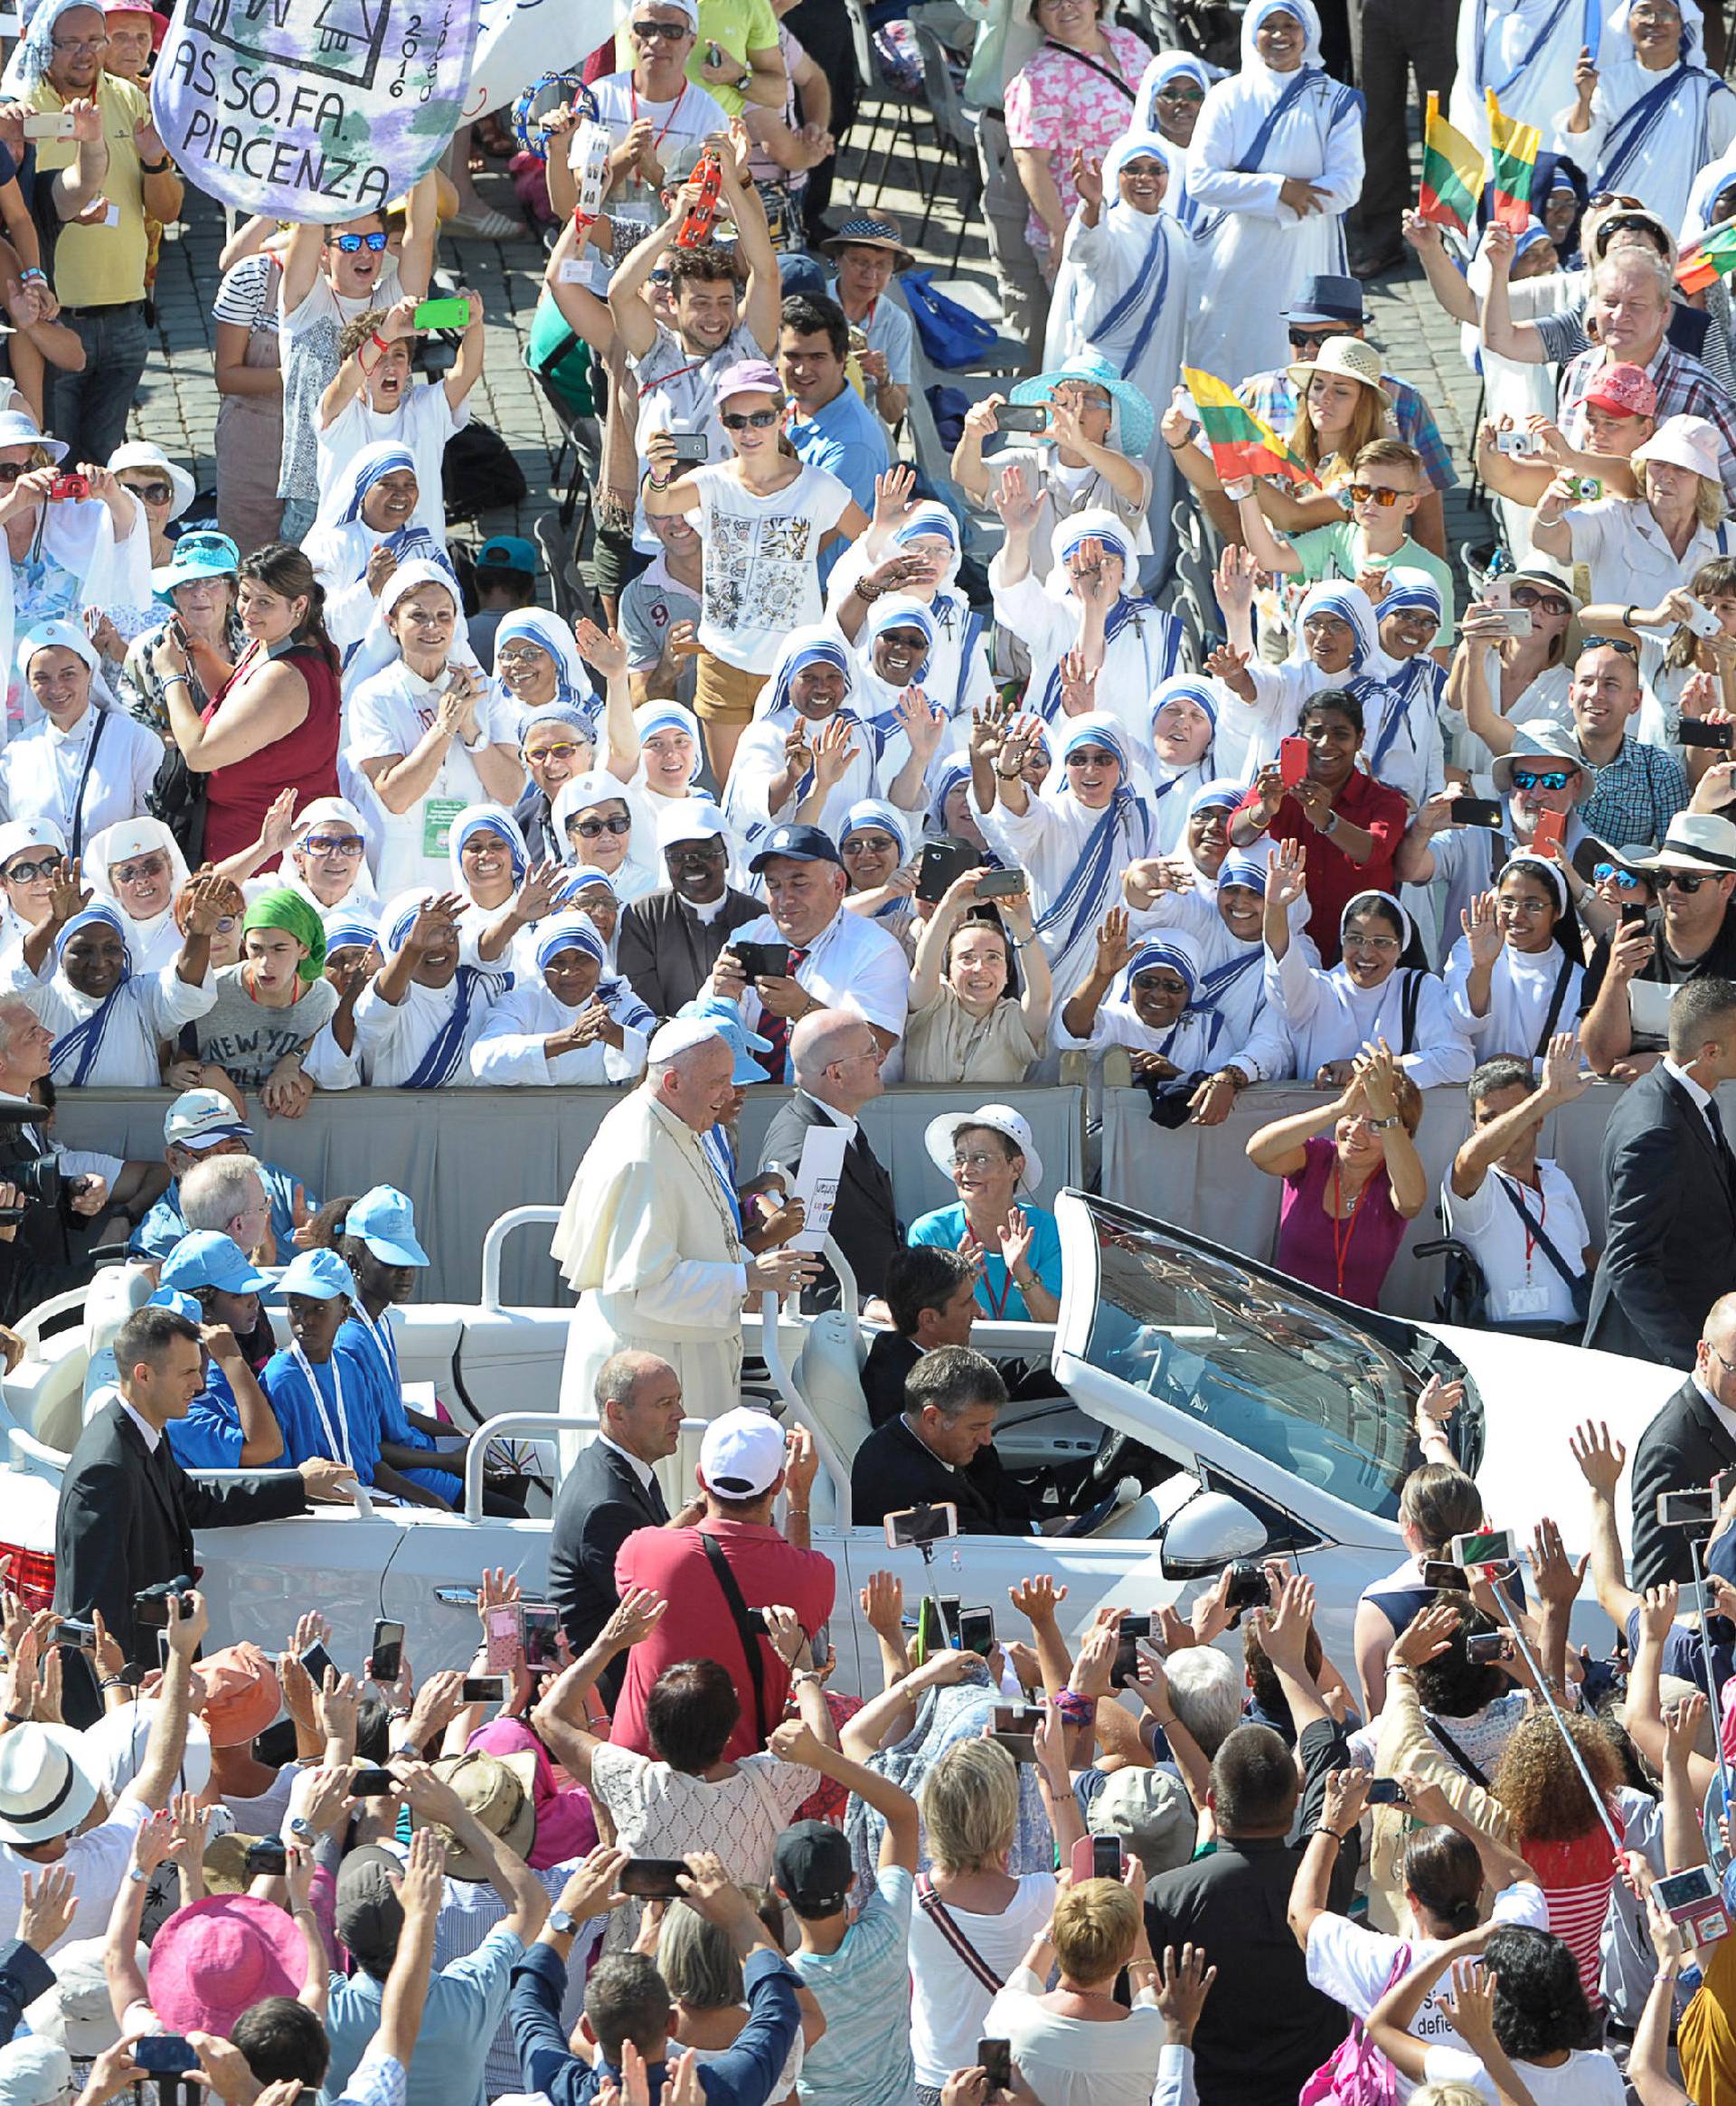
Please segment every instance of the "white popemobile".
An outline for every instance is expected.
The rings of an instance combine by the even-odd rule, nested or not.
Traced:
[[[1022,1476],[1042,1470],[1093,1524],[1089,1534],[1031,1539],[963,1535],[938,1545],[931,1586],[1005,1615],[1008,1587],[1041,1569],[1068,1587],[1062,1626],[1074,1642],[1102,1603],[1146,1610],[1188,1597],[1231,1559],[1283,1552],[1316,1582],[1320,1633],[1330,1653],[1348,1663],[1356,1599],[1405,1555],[1395,1518],[1401,1485],[1415,1459],[1414,1401],[1431,1374],[1467,1384],[1450,1433],[1457,1454],[1483,1488],[1489,1524],[1524,1532],[1550,1507],[1571,1544],[1585,1505],[1567,1464],[1568,1430],[1584,1417],[1605,1419],[1628,1447],[1682,1379],[1678,1372],[1575,1348],[1386,1317],[1351,1307],[1220,1246],[1072,1189],[1057,1200],[1066,1281],[1056,1325],[978,1324],[974,1343],[995,1356],[1049,1357],[1067,1396],[1009,1407],[996,1437],[1002,1458]],[[418,1673],[467,1660],[476,1639],[472,1590],[483,1567],[505,1567],[533,1597],[545,1585],[552,1485],[596,1421],[554,1416],[569,1311],[502,1307],[498,1290],[502,1243],[512,1230],[556,1219],[555,1207],[520,1207],[494,1224],[485,1243],[481,1302],[403,1308],[397,1329],[405,1384],[431,1384],[458,1426],[532,1441],[551,1464],[537,1517],[514,1522],[482,1516],[483,1441],[474,1443],[462,1513],[371,1503],[203,1535],[198,1542],[215,1644],[246,1638],[274,1652],[303,1610],[317,1610],[334,1626],[333,1654],[347,1668],[364,1659],[377,1617],[401,1621]],[[3,1385],[0,1555],[12,1555],[14,1582],[44,1602],[53,1580],[54,1514],[61,1477],[120,1318],[149,1291],[142,1274],[119,1269],[26,1319],[27,1356]],[[832,1633],[841,1688],[877,1687],[877,1649],[857,1607],[858,1590],[875,1568],[898,1571],[911,1606],[926,1582],[920,1552],[888,1549],[882,1528],[850,1525],[848,1462],[870,1428],[856,1374],[866,1345],[854,1324],[836,1313],[747,1328],[772,1370],[775,1408],[811,1430],[822,1462],[812,1504],[813,1540],[838,1566]],[[83,1302],[83,1324],[43,1337],[52,1310]],[[689,1476],[699,1427],[690,1421],[680,1460]]]

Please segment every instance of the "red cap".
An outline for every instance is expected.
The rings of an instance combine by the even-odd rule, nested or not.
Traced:
[[[1628,364],[1618,364],[1602,366],[1583,398],[1586,403],[1616,415],[1650,417],[1656,413],[1657,400],[1656,388],[1642,367]]]

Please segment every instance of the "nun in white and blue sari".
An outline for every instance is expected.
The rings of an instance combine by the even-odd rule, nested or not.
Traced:
[[[1493,90],[1504,115],[1537,127],[1547,140],[1557,113],[1575,101],[1574,77],[1581,49],[1589,49],[1595,63],[1599,61],[1610,12],[1609,0],[1465,0],[1458,14],[1456,76],[1448,107],[1450,122],[1486,156],[1489,141],[1486,92]],[[1579,167],[1588,165],[1576,147],[1569,152]]]
[[[324,619],[346,671],[375,619],[377,596],[367,582],[367,565],[376,549],[386,548],[401,568],[413,562],[431,562],[445,573],[458,595],[456,574],[443,545],[422,526],[414,524],[391,528],[375,527],[366,516],[367,498],[388,476],[408,471],[414,477],[417,464],[410,449],[395,442],[379,441],[359,449],[339,484],[331,513],[324,514],[302,544],[325,593]],[[358,679],[378,668],[371,664],[355,671]]]
[[[385,909],[380,939],[385,964],[356,1003],[356,1059],[373,1086],[423,1090],[473,1081],[468,1052],[482,1030],[490,1005],[511,981],[509,971],[488,971],[463,961],[459,936],[455,926],[448,947],[415,964],[401,998],[394,1005],[381,996],[381,979],[407,941],[421,907],[437,894],[421,889],[399,895]]]
[[[962,557],[958,521],[947,506],[930,499],[911,504],[892,534],[890,548],[868,534],[846,549],[828,578],[827,598],[834,619],[865,571],[894,549],[926,560],[929,575],[905,582],[900,594],[923,603],[933,620],[934,637],[925,685],[931,701],[953,717],[967,717],[972,709],[993,697],[995,690],[987,656],[985,618],[976,612],[958,583]]]
[[[649,1035],[656,1025],[653,1014],[625,980],[609,973],[603,940],[585,915],[569,911],[550,916],[536,930],[533,971],[519,975],[511,989],[494,1002],[468,1056],[476,1082],[505,1085],[616,1084],[635,1081],[644,1069]],[[549,1051],[551,1042],[573,1026],[595,1005],[621,1039],[618,1046],[599,1034],[583,1044]]]
[[[1389,668],[1382,681],[1372,682],[1363,700],[1364,714],[1363,764],[1375,779],[1406,797],[1413,811],[1446,787],[1444,742],[1439,714],[1448,676],[1430,654],[1431,635],[1420,642],[1431,621],[1437,633],[1444,618],[1440,592],[1435,578],[1419,569],[1395,567],[1384,572],[1387,590],[1375,609],[1380,640]]]
[[[1245,669],[1256,693],[1252,703],[1246,703],[1224,684],[1218,684],[1222,707],[1219,734],[1220,761],[1226,769],[1250,782],[1260,768],[1277,759],[1281,740],[1296,732],[1302,705],[1315,694],[1326,688],[1349,690],[1362,704],[1365,726],[1384,707],[1381,689],[1393,667],[1382,648],[1375,609],[1360,587],[1341,580],[1322,580],[1307,588],[1291,617],[1297,642],[1289,660],[1274,666],[1255,656]],[[1335,655],[1308,628],[1314,616],[1330,617],[1348,627],[1353,639],[1347,666],[1330,672],[1318,664],[1315,654]]]
[[[580,712],[595,744],[602,736],[599,724],[604,707],[604,698],[596,692],[568,623],[552,611],[534,607],[513,611],[502,617],[495,634],[492,699],[516,711],[524,721],[541,707],[565,704]]]
[[[1363,176],[1362,96],[1327,76],[1320,65],[1320,24],[1312,0],[1252,0],[1241,21],[1241,71],[1209,90],[1190,150],[1190,190],[1199,205],[1224,215],[1201,285],[1189,363],[1231,383],[1286,364],[1289,353],[1283,312],[1308,277],[1346,271],[1343,216],[1359,200]],[[1301,43],[1300,60],[1280,71],[1268,63],[1259,43],[1283,33],[1276,17],[1290,17],[1289,48]],[[1302,180],[1325,195],[1321,209],[1304,217],[1280,198],[1288,179]]]
[[[1024,813],[1012,812],[1000,798],[982,819],[983,832],[1005,865],[1023,865],[1029,874],[1039,937],[1051,961],[1055,1001],[1058,1007],[1089,973],[1095,956],[1097,930],[1106,911],[1121,902],[1121,876],[1129,862],[1158,854],[1156,826],[1144,770],[1136,770],[1136,749],[1118,718],[1100,711],[1070,719],[1055,729],[1058,758],[1041,793],[1028,796]]]
[[[1096,685],[1097,709],[1113,714],[1134,748],[1144,750],[1149,737],[1149,698],[1156,687],[1178,671],[1184,634],[1178,620],[1128,587],[1136,579],[1134,539],[1120,521],[1107,510],[1087,508],[1056,521],[1053,565],[1042,579],[1029,571],[1010,584],[1005,580],[1005,549],[997,552],[988,569],[995,618],[1014,634],[1028,650],[1032,667],[1024,707],[1052,727],[1061,719],[1061,661],[1080,644],[1084,610],[1073,590],[1073,571],[1082,564],[1084,543],[1097,542],[1116,584],[1116,597],[1106,617],[1102,660]]]
[[[1203,678],[1181,674],[1161,683],[1149,698],[1146,741],[1159,854],[1175,855],[1184,845],[1191,800],[1196,791],[1215,776],[1214,742],[1220,702],[1211,684]]]
[[[911,862],[915,816],[901,811],[882,798],[867,798],[854,804],[844,815],[835,838],[851,885],[844,904],[853,911],[867,911],[854,905],[854,894],[882,891],[891,878]],[[912,950],[918,928],[912,894],[907,892],[888,897],[866,915],[874,924],[896,937],[908,951]],[[864,837],[874,833],[886,836],[895,859],[882,876],[877,869],[872,882],[864,883],[853,857],[853,846],[873,845],[877,851],[876,862],[882,861],[887,852],[877,845],[866,845]]]
[[[1102,196],[1092,221],[1083,203],[1075,209],[1067,233],[1051,304],[1043,365],[1055,369],[1088,354],[1102,356],[1153,403],[1167,403],[1179,380],[1191,298],[1192,246],[1170,201],[1179,191],[1186,163],[1155,129],[1124,133],[1104,156],[1101,168]],[[1156,479],[1147,517],[1155,522],[1167,517],[1172,468],[1162,432],[1155,429],[1144,457]]]
[[[1197,84],[1203,98],[1215,81],[1224,78],[1223,71],[1188,52],[1165,48],[1151,59],[1139,83],[1128,131],[1154,133],[1165,140],[1172,160],[1172,183],[1164,208],[1178,220],[1194,242],[1208,249],[1218,215],[1203,208],[1193,196],[1191,186],[1193,155],[1191,145],[1184,145],[1165,132],[1158,109],[1160,94],[1171,83],[1184,77]]]
[[[1126,1046],[1133,1056],[1136,1074],[1148,1072],[1158,1078],[1183,1077],[1218,1066],[1226,1025],[1221,1010],[1198,1004],[1204,973],[1200,951],[1191,936],[1177,929],[1158,932],[1137,945],[1107,996],[1087,1019],[1078,1013],[1090,1006],[1088,997],[1079,996],[1055,1007],[1053,1034],[1059,1049],[1100,1053],[1110,1046]]]
[[[1239,1069],[1250,1083],[1284,1079],[1292,1072],[1289,1041],[1268,998],[1261,922],[1269,868],[1266,855],[1232,850],[1223,857],[1213,886],[1159,892],[1147,909],[1132,912],[1129,928],[1137,941],[1160,933],[1184,932],[1192,941],[1199,956],[1200,973],[1194,1007],[1216,1012],[1224,1023],[1216,1065]],[[1317,955],[1305,931],[1306,897],[1292,911],[1291,941],[1311,959]]]
[[[1648,45],[1637,42],[1631,23],[1631,0],[1624,0],[1610,17],[1587,132],[1569,131],[1574,103],[1557,111],[1552,147],[1593,173],[1590,191],[1625,194],[1639,200],[1673,231],[1683,226],[1700,170],[1721,158],[1736,138],[1736,93],[1704,64],[1701,9],[1694,0],[1664,0],[1678,10],[1680,35],[1673,35],[1661,19]]]
[[[160,1082],[159,1040],[175,1041],[183,1026],[204,1015],[216,1003],[217,992],[209,966],[198,979],[184,979],[175,962],[149,974],[135,973],[125,920],[116,907],[102,902],[69,919],[57,938],[54,966],[33,976],[20,951],[0,978],[0,989],[21,997],[54,1037],[48,1072],[58,1087],[157,1088]],[[87,950],[98,930],[118,950],[118,978],[107,985],[111,964],[99,966],[101,993],[84,992],[69,975],[67,954],[75,944]],[[82,958],[73,967],[84,978],[86,968]]]
[[[335,1017],[322,1026],[303,1056],[303,1070],[322,1091],[361,1086],[362,1079],[353,1012],[345,1026],[351,1044],[346,1049],[335,1035]],[[342,905],[325,917],[326,971],[329,977],[338,952],[355,951],[377,971],[379,961],[380,936],[378,925],[369,913],[360,911],[353,905]]]

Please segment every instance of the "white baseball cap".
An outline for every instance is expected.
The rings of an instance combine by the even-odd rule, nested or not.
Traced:
[[[722,809],[711,800],[694,796],[665,800],[664,807],[657,817],[656,839],[659,850],[665,850],[681,843],[708,840],[721,836],[727,842],[730,836],[730,826]]]
[[[785,1466],[786,1443],[782,1428],[767,1412],[741,1406],[711,1421],[702,1440],[698,1469],[704,1487],[726,1498],[743,1499],[759,1497],[772,1487]]]

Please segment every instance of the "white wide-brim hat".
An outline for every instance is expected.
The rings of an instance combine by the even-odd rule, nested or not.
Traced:
[[[1027,1191],[1033,1192],[1043,1185],[1043,1166],[1028,1119],[1007,1105],[989,1103],[973,1111],[947,1112],[928,1122],[923,1139],[928,1155],[941,1172],[950,1179],[952,1157],[958,1132],[970,1127],[986,1127],[1003,1134],[1024,1157],[1025,1166],[1021,1183]]]

